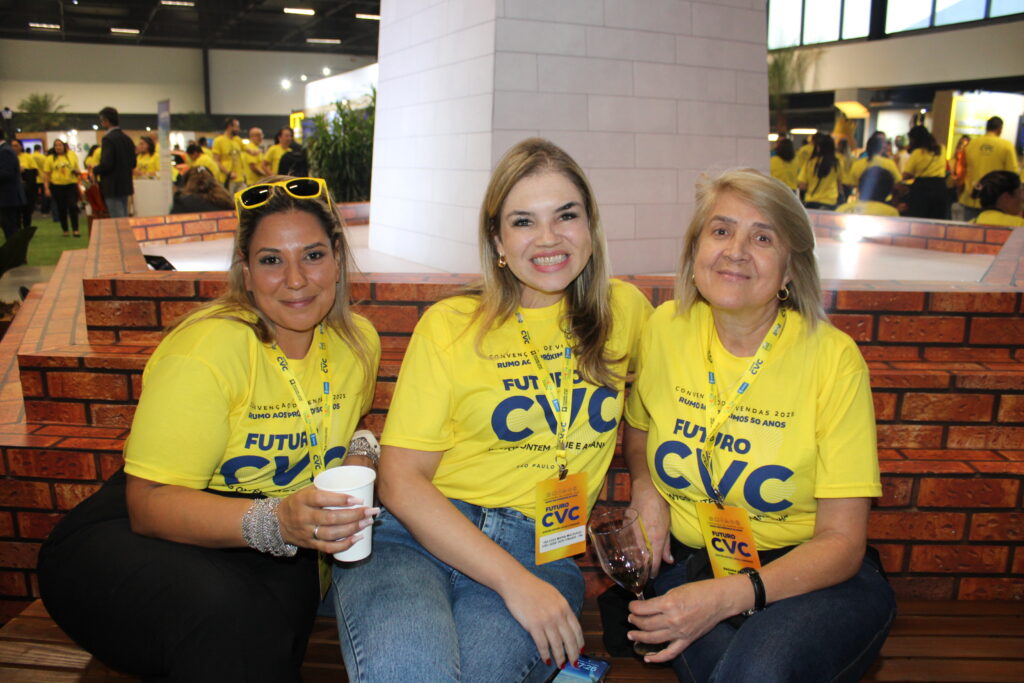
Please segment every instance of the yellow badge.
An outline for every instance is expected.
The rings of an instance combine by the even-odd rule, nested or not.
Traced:
[[[725,505],[721,508],[714,503],[697,502],[697,512],[703,536],[715,577],[720,578],[732,575],[747,566],[757,570],[761,567],[747,511],[741,507]]]
[[[587,500],[586,473],[581,472],[562,479],[550,479],[539,482],[536,491],[535,528],[535,545],[536,563],[539,565],[585,552],[586,544]]]

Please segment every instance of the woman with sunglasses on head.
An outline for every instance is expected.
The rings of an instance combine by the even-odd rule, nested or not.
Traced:
[[[323,180],[270,178],[235,195],[239,226],[226,294],[189,315],[169,332],[146,365],[141,396],[125,449],[125,468],[68,515],[55,529],[40,553],[40,588],[46,608],[65,632],[110,667],[149,679],[176,681],[296,681],[320,596],[317,552],[334,553],[350,547],[372,520],[372,502],[321,491],[310,485],[316,472],[341,464],[370,465],[377,454],[346,449],[358,421],[369,409],[379,357],[379,340],[369,322],[351,312],[348,303],[349,254],[338,214]]]
[[[580,505],[566,508],[562,518],[576,516],[575,533],[582,534],[588,512],[600,490],[615,447],[625,377],[641,327],[652,306],[634,286],[609,279],[606,247],[593,193],[580,167],[562,150],[546,140],[527,139],[508,151],[493,173],[483,201],[478,235],[483,276],[480,284],[432,306],[418,323],[406,353],[385,426],[378,491],[384,509],[374,530],[373,553],[362,565],[334,567],[339,635],[348,675],[352,681],[543,681],[560,665],[579,656],[584,639],[576,616],[583,600],[584,582],[574,559],[554,553],[535,558],[535,532],[545,518],[537,514],[537,499],[548,486],[572,487]]]
[[[659,306],[646,326],[638,354],[637,374],[625,411],[624,453],[631,476],[631,504],[644,518],[654,554],[655,598],[630,602],[631,640],[666,646],[646,661],[671,663],[680,681],[859,681],[879,652],[895,614],[894,594],[884,578],[877,553],[865,546],[871,498],[881,495],[872,398],[867,367],[853,339],[829,324],[823,310],[812,228],[804,209],[785,185],[750,168],[725,172],[698,188],[693,216],[685,235],[674,299]]]

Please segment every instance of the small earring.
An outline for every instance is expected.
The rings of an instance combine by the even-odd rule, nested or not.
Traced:
[[[504,268],[507,266],[507,262],[506,258],[504,254],[499,254],[497,261],[497,266],[500,268]]]
[[[788,285],[784,285],[782,289],[777,292],[777,297],[779,301],[787,301],[790,296],[790,292],[788,288]]]

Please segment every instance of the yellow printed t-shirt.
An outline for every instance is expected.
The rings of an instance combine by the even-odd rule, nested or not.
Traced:
[[[946,173],[946,166],[944,154],[935,154],[923,148],[918,148],[912,152],[904,168],[904,172],[910,174],[915,178],[934,178],[932,177],[944,178]]]
[[[902,176],[892,159],[879,155],[875,155],[870,161],[866,158],[859,159],[853,162],[844,181],[845,184],[855,187],[859,186],[859,181],[864,172],[871,166],[876,166],[884,169],[890,172],[893,177],[894,183],[901,182]]]
[[[253,170],[251,164],[255,164],[259,165],[262,160],[263,156],[259,147],[252,143],[243,146],[243,152],[241,158],[245,170],[244,178],[247,184],[251,185],[257,183],[264,175],[260,172]]]
[[[96,143],[92,148],[84,163],[87,169],[91,169],[100,163],[102,149],[100,145]]]
[[[136,170],[139,174],[146,175],[156,175],[159,170],[159,156],[156,154],[144,154],[136,156]]]
[[[66,154],[57,156],[46,155],[44,172],[49,174],[49,183],[52,185],[67,185],[77,183],[77,178],[73,175],[73,171],[78,171],[78,160],[74,151],[68,150]]]
[[[1024,217],[1016,216],[997,210],[987,210],[982,212],[977,218],[970,222],[983,225],[988,225],[1012,227],[1024,227]]]
[[[271,175],[277,174],[281,157],[289,150],[279,144],[275,144],[268,148],[264,156],[264,160],[268,167]]]
[[[170,333],[161,343],[145,367],[143,389],[125,450],[125,472],[153,481],[192,488],[283,496],[309,485],[312,474],[306,432],[293,395],[280,368],[268,356],[252,329],[238,321],[207,317],[209,311],[197,313]],[[334,401],[325,460],[327,466],[341,462],[359,418],[369,410],[381,345],[371,323],[358,316],[356,321],[374,360],[369,377],[351,349],[335,332],[328,330],[328,356]],[[318,427],[322,419],[322,380],[316,334],[306,359],[288,361],[308,400]]]
[[[236,136],[229,138],[224,135],[220,135],[215,138],[212,149],[213,155],[219,155],[219,164],[227,168],[235,177],[234,179],[240,181],[244,180],[244,168],[241,157],[242,151],[242,141]],[[221,183],[228,179],[224,173],[218,168],[219,174],[218,179]]]
[[[838,207],[835,212],[863,215],[880,216],[899,216],[898,210],[891,205],[882,202],[872,201],[859,201],[851,200]]]
[[[418,323],[405,356],[381,440],[384,445],[443,454],[432,482],[445,496],[489,508],[514,508],[532,519],[535,513],[535,488],[539,482],[556,476],[554,453],[557,429],[546,392],[522,339],[521,328],[514,316],[486,335],[477,353],[477,324],[467,327],[477,306],[477,297],[463,296],[442,300],[430,308]],[[613,390],[588,384],[575,376],[571,402],[571,422],[567,438],[569,471],[588,473],[588,506],[594,505],[614,451],[623,403],[622,387]],[[611,280],[613,327],[606,348],[610,357],[624,357],[611,368],[624,375],[633,355],[643,323],[651,312],[651,304],[634,285]],[[564,301],[545,308],[521,309],[532,339],[542,355],[545,367],[560,383],[565,339],[559,327],[566,307]]]
[[[804,165],[798,178],[800,183],[806,183],[805,203],[815,202],[834,206],[838,201],[839,164],[834,165],[826,177],[820,178],[817,174],[817,169],[820,162],[820,158],[814,158]]]
[[[976,185],[987,173],[998,170],[1003,170],[1019,173],[1015,151],[1012,142],[995,135],[988,134],[972,137],[965,150],[966,172],[964,190],[959,200],[962,205],[980,209],[980,200],[971,198],[971,193]]]
[[[802,543],[813,537],[818,498],[874,497],[881,494],[873,405],[867,367],[855,343],[845,334],[823,321],[812,332],[798,313],[791,311],[778,344],[720,433],[711,472],[727,503],[747,509],[758,549],[770,549]],[[704,546],[694,502],[710,500],[701,454],[706,427],[704,403],[708,386],[704,358],[713,321],[710,306],[698,302],[684,315],[677,316],[675,301],[662,304],[650,318],[641,342],[636,379],[624,414],[629,424],[648,433],[646,457],[655,486],[670,504],[673,535],[690,548]],[[715,337],[711,347],[717,375],[730,394],[751,361],[730,355]]]
[[[210,171],[216,179],[220,173],[216,163],[212,158],[206,155],[201,154],[194,160],[189,160],[190,168],[199,167],[203,167]]]
[[[19,164],[22,171],[29,170],[38,170],[32,153],[23,152],[18,155]]]
[[[785,183],[791,190],[797,190],[797,178],[799,171],[799,167],[796,158],[788,162],[777,156],[772,156],[770,160],[770,168],[771,176]]]

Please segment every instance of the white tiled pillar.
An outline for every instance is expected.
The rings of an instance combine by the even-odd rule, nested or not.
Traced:
[[[371,215],[370,245],[373,249],[449,271],[478,272],[477,215],[490,170],[510,145],[527,136],[543,135],[567,149],[586,170],[597,193],[616,274],[673,271],[683,231],[691,213],[695,182],[701,173],[741,165],[767,169],[768,109],[764,1],[756,0],[382,0],[379,57],[380,66]]]

